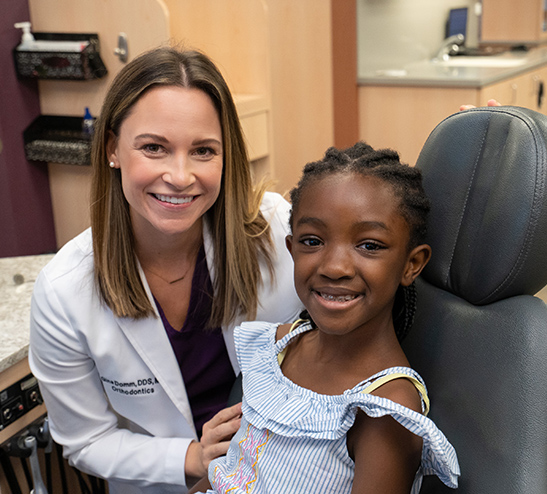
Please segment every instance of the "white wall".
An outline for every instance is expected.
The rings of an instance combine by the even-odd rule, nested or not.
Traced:
[[[393,69],[400,68],[407,63],[433,57],[444,39],[446,22],[450,8],[468,7],[468,37],[467,46],[477,46],[478,38],[478,20],[474,13],[477,0],[357,0],[358,44],[358,73],[361,74],[366,66],[384,69]]]

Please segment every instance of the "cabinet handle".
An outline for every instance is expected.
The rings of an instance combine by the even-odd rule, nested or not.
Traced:
[[[512,91],[511,104],[514,105],[516,104],[517,100],[517,95],[518,85],[515,83],[514,82],[511,86]]]
[[[537,100],[537,110],[541,109],[543,100],[544,92],[544,84],[542,80],[538,81]]]
[[[114,54],[119,57],[121,62],[126,63],[128,59],[128,44],[127,37],[125,33],[121,32],[118,37],[118,46],[114,50]]]

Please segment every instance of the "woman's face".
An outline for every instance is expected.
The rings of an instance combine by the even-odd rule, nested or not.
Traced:
[[[133,228],[137,240],[151,236],[156,239],[158,235],[169,236],[201,232],[201,217],[215,203],[220,191],[223,167],[223,153],[221,124],[215,107],[209,96],[199,89],[170,86],[162,86],[148,90],[133,107],[123,122],[117,139],[112,135],[107,148],[110,161],[120,170],[124,195],[129,204]]]

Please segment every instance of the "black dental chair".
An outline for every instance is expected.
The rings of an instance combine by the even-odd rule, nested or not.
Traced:
[[[468,494],[547,494],[547,306],[534,296],[547,282],[547,117],[533,111],[515,107],[476,108],[452,115],[439,124],[425,144],[417,163],[424,176],[424,186],[432,202],[428,241],[433,250],[433,257],[417,282],[418,306],[414,326],[402,345],[412,365],[426,380],[432,404],[431,416],[454,446],[458,454],[462,474],[457,492]],[[421,492],[427,494],[456,492],[444,486],[436,477],[425,477]]]

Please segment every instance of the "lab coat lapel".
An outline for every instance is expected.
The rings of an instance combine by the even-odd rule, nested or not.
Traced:
[[[141,279],[151,302],[156,312],[156,318],[150,318],[136,320],[132,319],[118,319],[119,325],[127,338],[157,379],[166,393],[180,411],[188,423],[194,428],[192,415],[186,391],[179,366],[158,312],[149,287],[141,267],[139,266]]]

